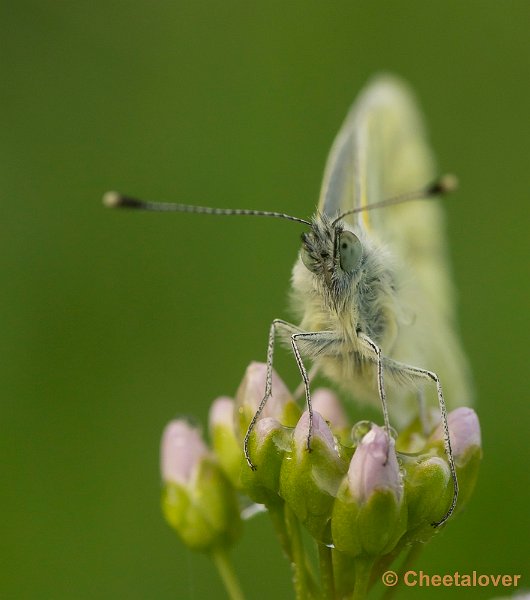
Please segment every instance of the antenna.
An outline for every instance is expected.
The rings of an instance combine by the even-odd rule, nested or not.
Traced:
[[[346,216],[357,213],[374,209],[382,208],[393,205],[415,200],[428,199],[438,197],[455,191],[458,187],[458,180],[456,176],[451,174],[445,174],[430,184],[419,190],[402,194],[400,195],[347,211],[341,214],[333,221],[333,225]]]
[[[103,203],[106,207],[113,208],[123,208],[137,210],[160,212],[173,212],[205,214],[229,216],[235,215],[240,216],[258,216],[279,218],[305,224],[311,226],[310,222],[306,220],[279,212],[267,211],[248,209],[228,209],[208,207],[176,203],[156,202],[146,201],[122,195],[117,192],[111,191],[104,194],[103,199]]]

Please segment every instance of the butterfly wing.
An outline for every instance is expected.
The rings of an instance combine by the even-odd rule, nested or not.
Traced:
[[[446,248],[444,214],[437,200],[421,200],[363,212],[345,217],[349,224],[360,229],[394,257],[397,287],[397,303],[399,307],[399,332],[390,353],[391,357],[403,362],[435,371],[440,375],[450,405],[471,404],[471,398],[467,363],[455,327],[455,305]],[[386,75],[377,77],[366,87],[352,107],[334,142],[327,162],[320,196],[319,211],[333,218],[342,212],[421,189],[433,180],[436,174],[434,158],[426,137],[421,115],[411,91],[400,79]]]
[[[331,218],[343,212],[403,193],[407,193],[423,187],[433,179],[435,172],[434,160],[426,140],[420,115],[411,93],[406,85],[396,77],[387,75],[377,77],[366,87],[350,110],[334,142],[328,158],[324,174],[318,210]],[[367,213],[360,213],[361,222],[369,223],[372,217]],[[354,220],[360,217],[353,215]]]

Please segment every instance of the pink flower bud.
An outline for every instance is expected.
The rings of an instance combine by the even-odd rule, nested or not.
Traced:
[[[211,432],[217,426],[227,427],[232,431],[234,427],[234,400],[228,397],[219,397],[212,403],[209,414],[209,427]]]
[[[248,367],[236,395],[238,405],[249,409],[253,414],[257,409],[263,398],[265,393],[267,365],[264,363],[252,362]],[[284,383],[273,369],[272,376],[272,394],[267,403],[262,413],[262,417],[273,417],[281,420],[285,405],[292,400],[291,394]]]
[[[465,407],[460,407],[448,413],[448,425],[450,433],[451,447],[455,459],[463,455],[468,448],[474,446],[481,447],[481,434],[479,421],[477,415],[473,409]],[[431,436],[430,441],[437,441],[443,439],[442,426],[440,424]]]
[[[281,424],[275,419],[271,417],[266,417],[257,421],[255,428],[255,432],[256,442],[258,446],[262,444],[268,437],[271,433],[277,430],[281,429]]]
[[[325,388],[320,388],[315,390],[312,396],[312,401],[313,409],[321,415],[326,421],[330,423],[331,427],[335,429],[345,429],[349,427],[348,419],[340,402],[337,396],[332,390]]]
[[[400,502],[403,494],[402,479],[395,451],[395,442],[393,438],[388,436],[384,428],[372,424],[372,429],[363,437],[354,454],[348,470],[348,485],[353,497],[360,503],[365,503],[376,490],[390,490],[394,492],[397,501]]]
[[[313,412],[313,421],[311,443],[319,439],[329,451],[337,455],[335,439],[328,425],[321,415],[317,412]],[[294,430],[293,437],[294,446],[297,451],[307,450],[307,442],[309,427],[309,414],[306,410],[300,418]]]
[[[194,471],[200,460],[209,454],[208,448],[203,440],[199,431],[184,420],[172,420],[165,428],[162,436],[161,447],[161,472],[162,478],[165,483],[171,482],[183,485],[187,485],[192,478]]]

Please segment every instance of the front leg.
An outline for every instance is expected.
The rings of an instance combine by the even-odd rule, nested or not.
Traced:
[[[302,343],[307,353],[315,357],[325,348],[329,348],[332,344],[336,342],[336,337],[332,332],[322,331],[317,332],[304,332],[296,333],[291,335],[291,343],[293,351],[303,382],[305,392],[307,408],[309,415],[309,424],[307,440],[307,450],[311,452],[311,441],[313,422],[313,414],[310,390],[310,378],[304,365],[299,348],[299,344]]]
[[[244,440],[244,453],[247,463],[252,470],[257,469],[251,460],[248,447],[250,436],[272,392],[272,378],[273,360],[275,340],[278,330],[282,330],[291,335],[291,345],[302,377],[310,419],[307,446],[309,451],[312,431],[313,414],[312,410],[309,383],[309,377],[302,360],[299,345],[302,345],[304,353],[314,358],[325,349],[330,347],[336,340],[336,336],[331,332],[304,332],[294,325],[280,319],[275,319],[272,323],[270,329],[267,356],[267,368],[265,394],[248,427]]]
[[[319,372],[319,367],[317,363],[313,363],[307,374],[309,379],[310,384]],[[297,387],[293,394],[293,398],[297,401],[305,392],[305,385],[303,380]]]
[[[381,403],[385,429],[387,436],[390,436],[390,427],[388,409],[384,384],[383,373],[383,362],[381,350],[377,344],[369,337],[363,333],[359,333],[358,338],[369,351],[371,353],[375,356],[377,369],[377,379],[379,396]]]

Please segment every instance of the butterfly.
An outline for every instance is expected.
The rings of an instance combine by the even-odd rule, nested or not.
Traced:
[[[387,74],[372,79],[352,106],[332,146],[325,169],[317,212],[308,220],[278,212],[243,209],[224,209],[172,203],[148,202],[109,191],[103,198],[106,206],[157,211],[286,218],[307,228],[301,235],[301,248],[292,273],[291,302],[298,324],[275,318],[270,327],[267,354],[267,377],[263,399],[250,424],[244,440],[244,453],[249,466],[255,468],[249,453],[249,438],[272,392],[272,373],[275,343],[278,338],[292,348],[303,382],[309,416],[308,451],[310,447],[313,415],[307,360],[312,363],[311,373],[320,372],[351,394],[357,402],[379,402],[387,434],[391,434],[387,388],[392,391],[392,422],[403,426],[414,412],[425,413],[425,403],[435,399],[438,403],[444,435],[445,450],[453,482],[453,497],[447,512],[433,526],[440,526],[450,517],[457,503],[458,484],[447,422],[446,395],[452,406],[471,403],[467,361],[456,331],[454,302],[446,250],[443,212],[436,198],[453,190],[457,182],[452,175],[435,179],[435,166],[415,97],[404,82]]]

